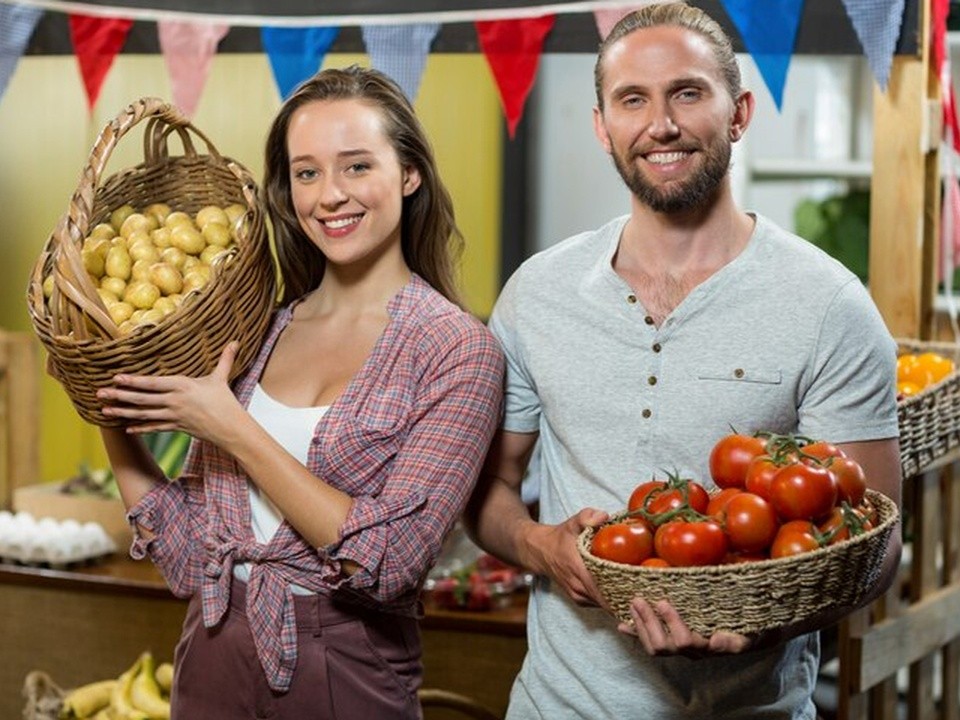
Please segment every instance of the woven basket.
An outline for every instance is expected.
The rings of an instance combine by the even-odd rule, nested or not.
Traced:
[[[624,622],[632,622],[629,609],[632,598],[639,595],[651,602],[666,599],[674,606],[691,629],[706,636],[720,630],[746,634],[757,633],[798,622],[830,607],[850,607],[858,605],[879,576],[889,538],[898,517],[897,504],[879,492],[867,490],[868,498],[874,503],[880,518],[875,528],[848,541],[791,557],[715,566],[664,568],[634,566],[601,559],[589,553],[595,529],[588,528],[578,537],[578,548],[602,595],[617,618]]]
[[[916,475],[932,462],[960,444],[960,373],[954,371],[941,381],[924,389],[915,395],[906,398],[898,403],[898,414],[901,464],[904,479]],[[954,361],[956,367],[960,368],[960,344],[940,342],[925,342],[901,339],[897,341],[900,353],[935,352]]]
[[[211,142],[172,105],[157,98],[143,98],[124,109],[99,135],[69,206],[45,245],[33,269],[27,292],[28,308],[35,331],[48,353],[48,371],[61,382],[81,417],[99,426],[120,426],[120,420],[103,416],[95,393],[118,373],[201,376],[212,371],[224,346],[233,339],[241,343],[231,378],[241,373],[254,358],[268,324],[275,299],[275,277],[262,202],[252,176],[241,164],[220,155]],[[122,335],[106,310],[82,264],[80,250],[88,229],[108,220],[111,211],[127,203],[139,209],[159,201],[191,214],[208,205],[242,204],[248,211],[238,230],[237,248],[215,259],[210,280],[202,289],[189,294],[179,308],[159,323]],[[143,120],[144,161],[100,182],[107,160],[121,138]],[[42,282],[52,272],[55,285],[49,303],[44,300]],[[169,156],[168,141],[176,133],[183,148],[183,155]],[[207,153],[197,153],[194,136],[205,144]]]

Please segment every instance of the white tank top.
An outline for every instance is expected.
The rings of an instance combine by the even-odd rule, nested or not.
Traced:
[[[249,414],[282,446],[301,463],[306,465],[310,446],[315,432],[316,425],[330,406],[300,407],[290,407],[270,397],[257,382],[248,407]],[[268,543],[283,521],[283,516],[267,496],[263,494],[255,484],[248,480],[248,491],[250,500],[252,528],[257,542]],[[234,568],[235,576],[245,581],[249,578],[249,563],[238,563]],[[294,587],[295,592],[301,588]]]

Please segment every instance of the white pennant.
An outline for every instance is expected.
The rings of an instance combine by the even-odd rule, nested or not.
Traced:
[[[440,25],[436,23],[388,26],[364,26],[361,32],[373,68],[377,69],[394,79],[401,87],[411,103],[415,101],[431,44],[439,31]]]

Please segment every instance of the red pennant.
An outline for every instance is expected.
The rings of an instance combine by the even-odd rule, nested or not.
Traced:
[[[516,127],[522,115],[525,101],[533,85],[544,40],[554,25],[555,14],[535,18],[494,21],[477,21],[475,25],[481,47],[490,66],[497,83],[507,120],[510,139],[514,137]]]
[[[86,91],[88,102],[88,108],[92,111],[100,92],[104,80],[116,56],[123,46],[132,24],[132,20],[126,19],[95,17],[70,14],[69,19],[71,38]]]

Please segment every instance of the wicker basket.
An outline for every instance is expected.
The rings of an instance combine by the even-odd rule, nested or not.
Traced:
[[[211,142],[172,105],[157,98],[144,98],[128,106],[100,132],[68,208],[38,257],[29,283],[27,299],[33,326],[48,354],[48,371],[61,382],[81,417],[100,426],[119,426],[121,421],[103,416],[95,394],[119,372],[152,375],[180,374],[197,377],[212,371],[223,348],[233,339],[242,345],[231,373],[234,378],[255,358],[275,301],[275,276],[269,245],[264,209],[255,181],[243,166],[219,154]],[[111,211],[127,203],[139,209],[158,201],[192,214],[207,205],[243,204],[248,210],[238,230],[237,248],[215,259],[210,280],[202,290],[189,294],[179,308],[159,323],[122,335],[106,310],[82,264],[80,249],[89,228],[108,220]],[[107,160],[121,138],[139,122],[144,120],[144,161],[100,182]],[[169,156],[168,141],[176,133],[183,147],[183,155]],[[42,282],[52,272],[55,284],[49,303],[44,300]],[[207,153],[196,152],[194,136],[205,144]]]
[[[691,629],[705,635],[721,630],[746,634],[757,633],[798,622],[830,607],[850,607],[858,605],[879,576],[888,541],[899,514],[895,503],[879,492],[868,490],[868,497],[878,510],[880,520],[875,528],[848,541],[792,557],[715,566],[664,568],[632,566],[598,558],[590,553],[590,545],[595,529],[588,528],[578,537],[578,548],[601,593],[619,621],[632,622],[629,607],[632,598],[639,595],[652,602],[665,599],[671,602]]]
[[[924,389],[915,395],[906,398],[898,403],[898,413],[901,464],[904,479],[911,477],[922,471],[932,462],[960,444],[960,373],[954,371],[941,381]],[[960,368],[960,344],[940,342],[925,342],[901,339],[897,341],[900,353],[935,352],[954,361],[956,367]]]

